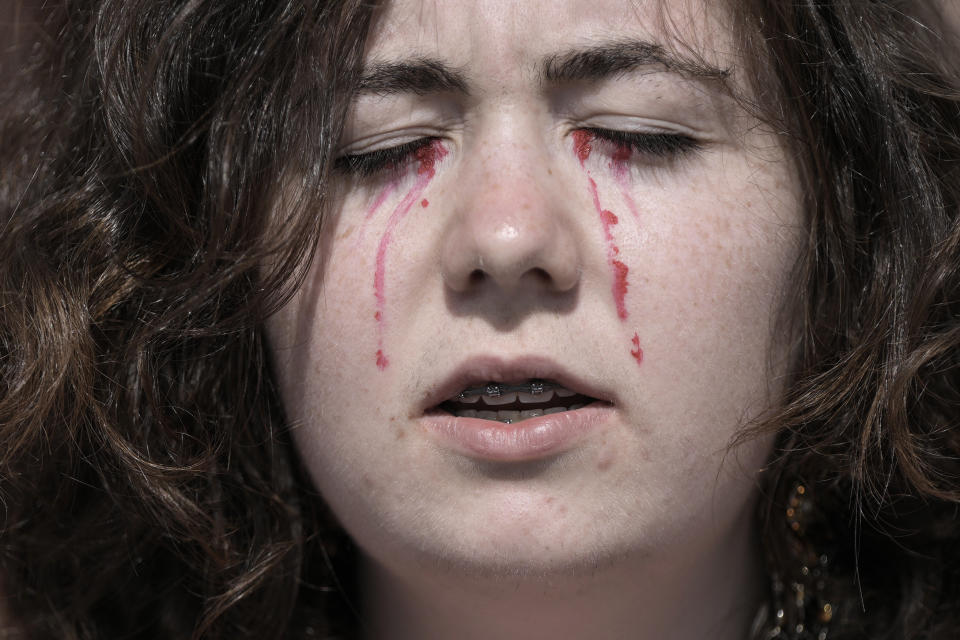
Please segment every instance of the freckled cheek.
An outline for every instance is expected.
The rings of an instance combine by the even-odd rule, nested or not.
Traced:
[[[788,246],[759,231],[755,225],[739,218],[737,211],[721,210],[697,219],[685,218],[683,225],[670,225],[658,231],[664,242],[652,243],[644,260],[650,264],[646,274],[652,296],[659,300],[659,313],[663,314],[681,330],[686,327],[697,334],[696,340],[708,341],[721,334],[726,342],[739,337],[750,339],[768,334],[772,317],[793,256]]]
[[[321,241],[318,253],[303,284],[295,296],[270,324],[283,325],[291,336],[289,340],[294,345],[293,349],[307,349],[315,363],[325,363],[343,356],[348,350],[348,346],[376,342],[373,330],[375,307],[373,295],[357,295],[370,291],[373,266],[372,254],[376,251],[368,245],[377,238],[369,232],[362,246],[354,242],[358,237],[356,230],[346,237],[342,237],[343,231],[352,227],[337,224]],[[369,317],[367,324],[359,322],[360,317]]]

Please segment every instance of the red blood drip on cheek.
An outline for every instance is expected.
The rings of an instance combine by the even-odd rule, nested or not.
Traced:
[[[628,315],[625,304],[625,300],[628,284],[627,278],[629,270],[624,263],[616,259],[620,252],[612,234],[611,227],[619,223],[619,219],[615,214],[602,208],[596,183],[587,171],[589,185],[594,204],[601,221],[608,249],[608,256],[614,277],[612,290],[619,319],[626,319]]]
[[[619,255],[619,249],[614,242],[614,239],[611,231],[611,227],[619,223],[619,218],[612,212],[608,210],[600,210],[600,217],[608,243],[609,251],[612,255]]]
[[[630,351],[631,356],[636,360],[638,365],[642,364],[643,358],[643,352],[640,346],[640,341],[639,337],[636,332],[632,340],[633,347],[635,348]]]
[[[426,198],[421,199],[422,194],[436,173],[436,163],[449,153],[439,140],[434,140],[431,144],[416,151],[414,155],[418,162],[416,182],[397,205],[387,221],[385,229],[381,237],[375,259],[374,288],[376,307],[374,316],[377,326],[379,348],[376,353],[376,365],[382,372],[390,363],[383,350],[383,338],[385,321],[386,291],[386,259],[388,250],[392,243],[392,233],[401,220],[406,217],[413,206],[419,199],[422,207],[426,207],[429,203]]]
[[[611,263],[614,269],[614,275],[613,290],[618,316],[622,319],[626,319],[628,315],[625,304],[625,299],[628,287],[628,282],[627,278],[629,269],[624,263],[618,260],[612,260]]]
[[[594,136],[590,131],[577,130],[573,132],[574,148],[581,165],[583,165],[590,156],[592,149],[592,141]]]

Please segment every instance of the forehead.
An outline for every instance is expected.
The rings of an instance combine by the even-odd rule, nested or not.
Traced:
[[[717,68],[732,69],[736,61],[731,49],[728,23],[720,8],[723,3],[693,0],[396,0],[390,0],[376,14],[367,47],[367,60],[386,60],[424,56],[441,58],[452,66],[506,77],[515,73],[535,73],[542,58],[570,48],[586,46],[595,41],[638,40],[652,43],[688,58],[692,55]]]

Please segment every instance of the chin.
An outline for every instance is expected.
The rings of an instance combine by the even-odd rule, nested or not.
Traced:
[[[387,517],[377,516],[382,526],[368,527],[365,518],[344,523],[369,560],[396,576],[420,574],[424,568],[482,583],[486,580],[506,579],[540,581],[588,576],[616,567],[625,567],[657,553],[667,542],[656,532],[674,529],[667,523],[647,522],[636,510],[619,507],[616,495],[582,495],[579,499],[555,498],[556,488],[545,482],[501,487],[460,501],[444,500],[391,511]]]

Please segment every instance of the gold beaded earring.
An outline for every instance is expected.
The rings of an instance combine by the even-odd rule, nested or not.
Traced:
[[[808,525],[817,519],[816,508],[805,485],[799,482],[794,484],[788,499],[784,514],[790,537],[788,544],[791,556],[795,559],[794,566],[785,575],[773,574],[772,579],[773,598],[772,627],[763,636],[768,639],[795,640],[827,640],[835,610],[827,596],[830,561],[827,553],[817,553],[807,535]]]

